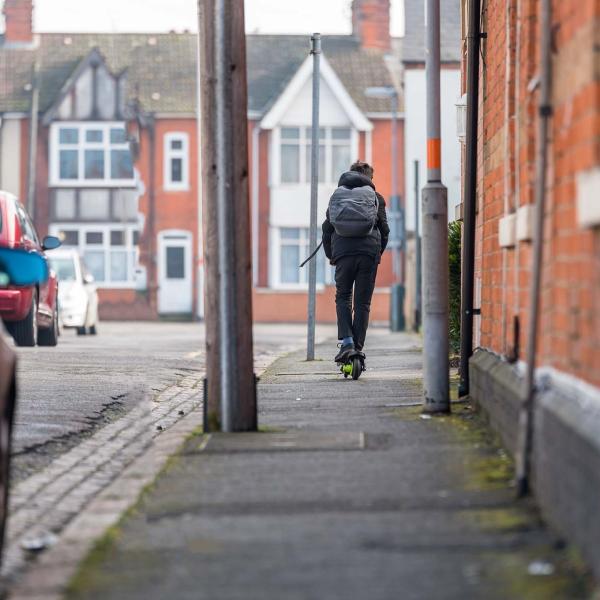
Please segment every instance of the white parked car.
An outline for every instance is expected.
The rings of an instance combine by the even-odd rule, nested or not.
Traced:
[[[52,269],[56,272],[59,282],[59,291],[58,296],[60,321],[64,328],[76,328],[78,335],[96,334],[98,322],[98,296],[93,276],[88,273],[84,263],[79,254],[76,250],[61,249],[47,253]]]

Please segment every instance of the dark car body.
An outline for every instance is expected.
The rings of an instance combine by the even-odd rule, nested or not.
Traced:
[[[16,401],[16,370],[17,358],[14,351],[7,342],[4,326],[0,323],[0,558],[3,549],[5,528],[8,512],[11,440]],[[27,286],[42,285],[47,282],[49,274],[47,262],[43,255],[35,251],[11,249],[0,247],[0,291],[15,285]]]
[[[36,344],[43,345],[56,345],[58,333],[58,320],[57,316],[58,282],[56,275],[51,271],[48,280],[44,283],[27,286],[11,286],[0,290],[0,316],[18,345],[31,346]],[[38,253],[45,258],[43,245],[40,241],[32,222],[25,209],[14,195],[0,190],[0,246],[25,250]]]
[[[12,430],[16,399],[16,355],[5,340],[4,328],[0,322],[0,558],[3,546],[5,527],[8,509],[9,472]]]

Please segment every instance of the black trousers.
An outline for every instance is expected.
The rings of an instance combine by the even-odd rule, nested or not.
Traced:
[[[338,340],[347,337],[353,337],[355,346],[359,350],[363,349],[368,325],[371,301],[375,285],[375,281],[378,267],[378,259],[367,255],[343,256],[337,260],[335,266],[336,296],[336,306],[338,330]]]

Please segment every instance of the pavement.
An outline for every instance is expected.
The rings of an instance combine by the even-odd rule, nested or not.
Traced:
[[[152,397],[189,376],[201,378],[204,368],[204,325],[196,322],[100,322],[97,336],[77,336],[73,330],[64,330],[56,347],[15,348],[18,355],[19,394],[13,439],[12,477],[14,482],[20,481],[48,466],[54,459],[75,447],[105,426],[118,420],[142,402],[149,404]],[[307,330],[304,325],[273,326],[260,324],[254,330],[257,359],[299,347]],[[326,326],[318,331],[330,332]]]
[[[292,353],[274,362],[263,375],[259,386],[259,433],[192,435],[122,519],[101,538],[80,565],[64,597],[71,599],[210,599],[305,600],[517,598],[570,599],[592,597],[591,582],[575,551],[544,526],[531,500],[515,501],[511,462],[468,403],[454,403],[452,416],[427,418],[420,412],[421,386],[420,340],[417,336],[371,330],[366,348],[368,369],[358,381],[343,380],[331,362],[336,348],[331,342],[317,346],[317,362],[304,362],[304,352]],[[40,579],[29,587],[31,599],[40,588]]]

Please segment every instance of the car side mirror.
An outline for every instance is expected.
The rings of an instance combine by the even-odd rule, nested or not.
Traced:
[[[38,253],[22,250],[6,248],[0,248],[0,287],[11,285],[22,286],[28,286],[43,283],[48,280],[48,268],[46,260]]]
[[[94,283],[96,281],[95,280],[94,276],[88,273],[84,275],[83,280],[84,284],[85,284],[89,285]]]
[[[61,242],[58,237],[52,236],[45,236],[42,242],[42,248],[44,251],[48,250],[52,250],[57,248],[61,246]]]

